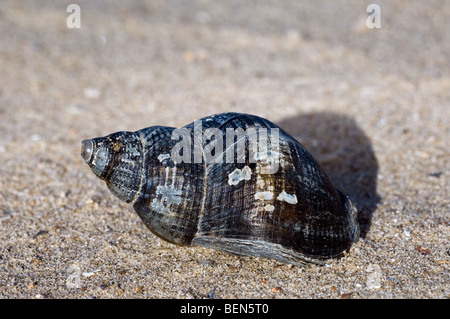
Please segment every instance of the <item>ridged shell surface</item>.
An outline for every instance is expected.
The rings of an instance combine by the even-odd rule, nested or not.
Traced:
[[[142,220],[152,232],[167,241],[182,245],[197,245],[212,248],[231,254],[263,257],[297,265],[308,263],[323,263],[326,259],[338,257],[358,239],[359,229],[356,220],[356,209],[348,198],[333,188],[328,178],[314,159],[300,143],[276,125],[258,116],[236,113],[224,113],[203,118],[180,129],[160,126],[151,127],[135,132],[118,132],[105,137],[82,141],[82,156],[96,175],[104,180],[115,195],[125,201],[131,203]]]

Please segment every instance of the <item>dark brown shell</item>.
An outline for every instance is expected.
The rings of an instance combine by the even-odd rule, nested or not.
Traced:
[[[167,241],[182,245],[197,245],[212,248],[232,254],[264,257],[298,265],[309,263],[322,263],[327,259],[339,256],[358,239],[359,229],[356,219],[356,209],[349,199],[334,189],[329,180],[318,164],[302,145],[276,125],[265,119],[252,115],[236,113],[224,113],[203,118],[180,129],[157,126],[146,128],[136,132],[118,132],[102,138],[82,141],[82,156],[97,176],[105,180],[111,191],[121,199],[131,203],[140,217],[151,231]],[[268,152],[261,152],[250,143],[249,134],[242,141],[246,152],[244,157],[236,151],[229,152],[231,147],[239,144],[241,134],[231,141],[211,133],[242,130],[253,133],[252,128],[259,133],[266,128],[268,144],[278,146]],[[173,152],[183,139],[191,140],[190,149],[185,147],[181,152]],[[179,162],[182,154],[186,162]],[[203,134],[197,135],[200,126]],[[215,162],[211,161],[213,155]]]

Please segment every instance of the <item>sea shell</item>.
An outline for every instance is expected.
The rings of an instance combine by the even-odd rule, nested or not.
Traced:
[[[106,136],[82,141],[81,156],[98,177],[104,180],[113,194],[133,206],[138,215],[152,232],[166,241],[181,245],[196,245],[211,248],[235,255],[258,256],[296,265],[311,263],[323,264],[325,260],[341,256],[359,238],[359,228],[356,219],[357,211],[350,199],[334,189],[326,175],[308,151],[295,139],[276,125],[265,119],[254,115],[235,113],[223,113],[202,118],[180,129],[161,126],[150,127],[134,132],[119,132]]]

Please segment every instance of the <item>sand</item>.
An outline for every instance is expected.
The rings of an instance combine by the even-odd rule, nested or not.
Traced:
[[[133,1],[76,1],[81,10],[81,28],[67,28],[67,6],[73,1],[1,1],[0,11],[0,298],[450,298],[449,196],[450,74],[450,1],[377,1],[381,9],[381,28],[367,28],[367,1],[282,1]],[[123,130],[133,131],[153,125],[182,126],[206,115],[229,111],[257,114],[275,122],[297,138],[317,158],[335,186],[351,197],[358,207],[362,236],[343,258],[330,260],[325,266],[296,267],[261,258],[232,256],[201,247],[179,247],[163,241],[148,231],[131,207],[114,197],[103,182],[95,177],[80,157],[80,140]]]

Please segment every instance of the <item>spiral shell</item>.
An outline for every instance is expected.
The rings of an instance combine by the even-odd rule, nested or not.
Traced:
[[[206,117],[178,129],[170,127],[154,126],[134,132],[118,132],[107,136],[82,141],[82,157],[96,175],[105,181],[112,193],[126,202],[133,204],[134,209],[149,229],[164,240],[181,245],[197,245],[222,251],[230,254],[272,258],[282,262],[300,265],[311,263],[323,264],[326,259],[339,257],[358,239],[359,229],[356,219],[357,211],[350,199],[334,189],[325,173],[304,147],[291,136],[276,125],[258,116],[236,113],[224,113]]]

